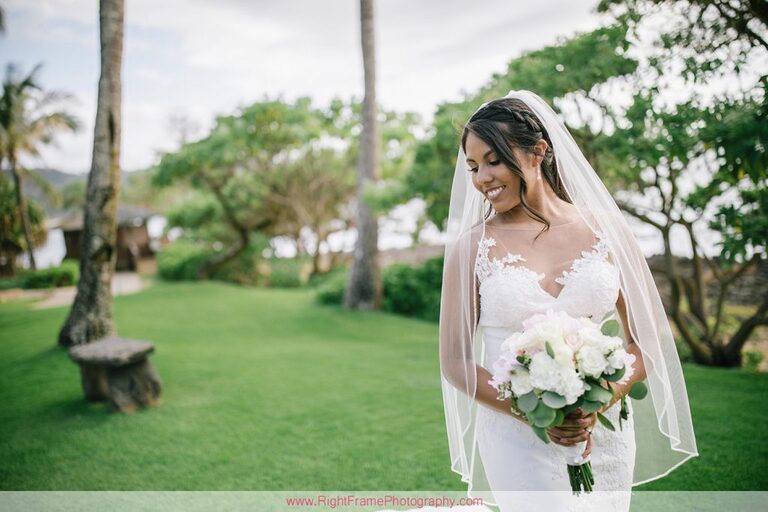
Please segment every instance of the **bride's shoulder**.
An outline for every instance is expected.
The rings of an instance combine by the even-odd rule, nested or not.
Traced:
[[[456,236],[455,234],[452,243],[450,235],[448,245],[449,249],[447,253],[448,260],[461,259],[467,256],[473,257],[477,252],[479,243],[482,238],[483,232],[483,223],[481,222],[465,230]]]
[[[484,229],[483,222],[480,222],[465,230],[458,236],[457,241],[460,243],[475,242],[479,241],[482,236]]]

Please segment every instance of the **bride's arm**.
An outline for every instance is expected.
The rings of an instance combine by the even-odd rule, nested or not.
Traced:
[[[495,388],[487,382],[493,377],[486,369],[479,365],[476,365],[477,390],[475,396],[480,402],[494,409],[512,416],[522,422],[527,423],[526,418],[512,412],[511,406],[512,404],[511,399],[498,400],[498,393]]]
[[[613,393],[613,397],[609,403],[600,410],[601,414],[620,400],[622,396],[627,394],[635,382],[639,382],[645,380],[647,376],[641,351],[639,345],[633,340],[629,326],[628,316],[626,306],[623,295],[620,289],[618,299],[616,305],[622,323],[628,344],[626,348],[627,353],[632,353],[635,357],[635,361],[632,366],[634,370],[633,375],[622,384],[614,382],[608,382],[609,387]]]
[[[511,400],[499,400],[497,390],[487,382],[493,378],[489,371],[473,361],[474,339],[480,315],[480,302],[479,287],[474,275],[474,269],[464,269],[464,280],[462,277],[460,261],[456,249],[449,256],[444,275],[446,282],[443,288],[440,321],[440,357],[442,376],[455,388],[479,401],[483,405],[512,416],[524,422],[525,418],[512,413]],[[461,303],[464,298],[468,300],[469,310],[464,310],[465,305]],[[471,254],[468,261],[474,261],[475,254]],[[474,373],[472,368],[474,362]]]

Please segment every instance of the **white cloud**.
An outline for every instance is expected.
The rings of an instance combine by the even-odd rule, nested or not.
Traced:
[[[175,147],[174,134],[167,128],[168,113],[184,109],[198,124],[209,125],[216,114],[227,113],[266,94],[291,100],[305,94],[321,105],[334,96],[362,97],[362,63],[357,0],[322,2],[299,0],[266,1],[226,0],[214,2],[209,0],[131,0],[125,4],[126,36],[123,75],[123,140],[122,164],[125,169],[134,169],[154,163],[156,149]],[[556,37],[598,26],[597,17],[589,12],[595,2],[570,2],[566,0],[547,0],[536,3],[513,3],[503,0],[462,1],[421,1],[392,0],[376,3],[376,25],[378,100],[388,109],[415,110],[429,121],[437,103],[458,98],[463,90],[475,90],[495,72],[502,72],[509,60],[523,51],[554,42]],[[54,49],[57,40],[79,43],[82,53],[71,58],[94,63],[89,81],[95,85],[87,94],[79,94],[81,101],[95,103],[98,41],[98,2],[92,0],[7,1],[9,40],[23,44],[32,37]],[[75,139],[66,138],[66,149],[45,152],[51,164],[72,172],[88,170],[94,110],[90,107],[84,119],[88,125]],[[61,71],[46,76],[46,87],[67,90],[83,90],[83,77]],[[32,19],[21,38],[13,31],[16,20]]]

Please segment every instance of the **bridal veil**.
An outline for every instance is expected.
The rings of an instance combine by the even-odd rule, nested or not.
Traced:
[[[619,268],[621,292],[625,300],[631,337],[640,348],[647,375],[648,395],[644,400],[632,400],[637,450],[633,481],[635,486],[663,477],[687,460],[698,455],[683,373],[670,326],[658,291],[645,258],[627,222],[614,200],[557,115],[545,101],[530,91],[514,90],[506,96],[521,99],[538,118],[551,140],[559,174],[567,194],[585,222],[595,234],[600,231],[606,236],[611,260]],[[468,483],[470,496],[493,500],[477,448],[475,422],[478,404],[474,398],[477,387],[477,365],[482,365],[484,354],[483,335],[477,316],[479,298],[474,264],[477,251],[477,239],[472,228],[484,222],[483,196],[473,187],[463,148],[459,145],[450,200],[440,314],[440,362],[446,426],[452,469]]]

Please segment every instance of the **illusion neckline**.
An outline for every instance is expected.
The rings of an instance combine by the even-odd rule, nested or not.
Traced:
[[[486,227],[496,228],[506,230],[539,230],[543,228],[543,225],[535,227],[511,226],[502,226],[495,224],[484,223]],[[580,221],[582,219],[576,219],[566,223],[555,225],[551,225],[550,228],[551,229],[572,225]]]
[[[552,281],[562,285],[556,296],[544,288],[540,283],[547,277],[547,273],[539,272],[532,269],[524,264],[518,264],[507,267],[517,269],[526,273],[533,279],[535,287],[542,293],[550,299],[557,303],[572,280],[567,278],[578,271],[577,261],[586,260],[596,254],[600,255],[599,247],[604,241],[605,235],[602,230],[598,230],[595,234],[597,240],[589,249],[581,251],[581,255],[572,260],[568,269],[564,270],[557,275]],[[521,261],[527,261],[521,254],[508,252],[506,256],[502,258],[489,258],[486,251],[484,256],[489,262],[493,260],[505,263],[517,263]],[[490,245],[495,245],[496,241],[494,237],[487,237],[483,236],[480,241],[479,244],[494,242]]]

